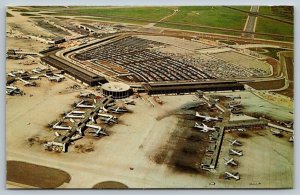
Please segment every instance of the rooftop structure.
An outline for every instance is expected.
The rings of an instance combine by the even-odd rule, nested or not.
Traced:
[[[102,93],[106,96],[110,96],[110,94],[113,98],[117,98],[117,99],[129,97],[131,95],[131,91],[130,86],[124,83],[118,82],[109,82],[111,83],[106,83],[103,85],[102,86]]]

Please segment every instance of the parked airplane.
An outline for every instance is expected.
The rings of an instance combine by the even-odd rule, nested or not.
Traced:
[[[206,132],[210,131],[214,131],[217,130],[213,127],[209,127],[206,125],[202,123],[202,125],[200,125],[196,122],[194,127],[202,130],[199,131]]]
[[[240,176],[238,172],[235,173],[225,172],[224,177],[226,179],[232,179],[239,180],[240,178]]]
[[[7,76],[16,77],[16,75],[11,72],[7,74],[9,75]]]
[[[92,95],[95,95],[92,93],[88,93],[90,92],[84,93],[80,92],[80,97],[86,97],[84,98],[89,97]]]
[[[110,112],[120,114],[118,113],[123,113],[129,111],[127,109],[118,107],[116,108],[109,108]]]
[[[53,129],[60,130],[70,130],[73,128],[69,127],[71,126],[61,125],[62,122],[60,121],[56,123],[52,126]]]
[[[82,135],[78,134],[73,135],[70,139],[72,141],[74,141],[82,138]]]
[[[243,154],[242,150],[240,150],[230,149],[229,152],[230,156],[231,155],[243,156]]]
[[[94,105],[88,105],[84,104],[85,100],[80,101],[79,103],[77,103],[75,107],[78,108],[93,108],[96,106]]]
[[[272,135],[276,135],[277,136],[281,135],[281,131],[279,130],[271,129],[271,131]]]
[[[98,116],[100,116],[100,119],[106,123],[111,123],[109,122],[116,123],[117,123],[117,117],[114,117],[116,116],[106,114],[98,113]]]
[[[235,108],[239,106],[241,106],[241,102],[230,102],[229,104],[229,108]]]
[[[101,107],[101,112],[103,112],[107,113],[108,111],[105,107]]]
[[[224,158],[225,162],[224,164],[226,165],[237,166],[238,165],[236,161],[232,158],[230,159]]]
[[[72,113],[75,114],[85,114],[85,112],[83,111],[79,111],[73,110]]]
[[[216,121],[220,119],[217,117],[213,117],[202,115],[200,115],[197,111],[195,115],[195,116],[203,119],[203,121],[210,121],[215,120]]]
[[[63,78],[58,76],[50,76],[46,74],[43,75],[48,78],[49,81],[53,81],[60,82],[64,79]]]
[[[32,76],[28,78],[30,78],[30,80],[38,80],[42,79],[38,76]]]
[[[7,95],[22,94],[22,92],[19,88],[11,86],[6,86],[6,93]]]
[[[60,74],[54,74],[54,76],[62,79],[62,80],[65,79],[65,76],[64,76]]]
[[[238,140],[237,142],[237,139],[233,140],[227,140],[231,143],[229,144],[233,146],[234,145],[238,146],[242,146],[242,142],[241,144]]]
[[[228,95],[224,97],[229,98],[233,99],[231,100],[237,99],[241,99],[241,95],[237,96],[232,95]]]
[[[37,73],[38,74],[42,72],[42,71],[46,69],[47,68],[42,68],[38,67],[30,71],[34,72],[32,73]]]
[[[104,130],[102,127],[90,124],[86,124],[86,126],[92,128],[94,130],[93,134],[94,132],[94,136],[99,137],[101,135],[108,135]]]
[[[123,100],[124,103],[128,105],[135,105],[135,104],[134,100],[128,100],[127,99]]]
[[[63,79],[59,77],[55,76],[50,76],[49,78],[48,76],[49,81],[61,82]]]
[[[72,111],[68,113],[65,113],[65,118],[75,118],[80,119],[84,118],[84,113],[86,112],[78,111]]]
[[[21,78],[17,78],[24,83],[24,86],[36,86],[36,83],[34,82],[30,82],[25,80]]]
[[[57,132],[54,133],[56,137],[59,137],[61,135]]]

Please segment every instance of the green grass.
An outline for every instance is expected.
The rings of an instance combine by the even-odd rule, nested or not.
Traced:
[[[157,21],[173,12],[172,8],[168,7],[128,7],[120,8],[100,7],[94,8],[76,7],[72,7],[67,9],[57,10],[57,12],[55,15],[85,16],[106,17],[114,16],[115,17],[119,17],[134,18],[138,20],[141,19]]]
[[[77,18],[87,20],[91,22],[95,22],[95,20],[103,21],[108,22],[112,22],[127,23],[131,23],[135,24],[144,25],[148,23],[146,22],[140,21],[127,19],[113,18],[107,18],[103,17],[102,19],[102,17],[96,18],[83,16],[81,17],[75,17]]]
[[[178,8],[179,12],[175,15],[163,21],[167,23],[159,23],[155,26],[177,29],[224,34],[235,35],[240,36],[240,33],[236,32],[230,32],[222,30],[214,30],[206,28],[201,28],[196,26],[208,26],[212,27],[233,29],[238,30],[242,30],[247,18],[247,13],[230,9],[226,7],[218,6],[191,6],[169,7],[92,7],[94,6],[85,7],[69,6],[71,7],[53,6],[42,6],[44,7],[35,6],[22,9],[22,11],[52,11],[56,13],[49,13],[49,15],[62,16],[73,16],[84,17],[88,19],[93,19],[88,17],[100,17],[94,19],[99,20],[130,23],[139,24],[146,24],[146,23],[158,21],[168,15],[172,14],[174,9]],[[261,17],[259,17],[257,23],[256,32],[261,33],[279,34],[293,36],[293,25],[291,25],[276,21]],[[265,6],[260,6],[259,13],[282,20],[293,21],[293,11],[292,7],[284,6],[275,7]],[[273,37],[262,35],[257,35],[256,37],[261,38],[291,41],[293,39],[283,39],[279,37]],[[250,11],[250,6],[230,6],[232,7],[246,11]],[[168,24],[168,22],[173,23],[179,23],[184,25],[172,24]],[[142,20],[150,20],[148,21],[140,21]],[[195,26],[189,26],[187,25],[197,25]]]
[[[265,18],[261,18],[260,16],[257,21],[256,32],[267,33],[275,34],[288,35],[293,36],[293,25],[291,25],[279,22]]]
[[[289,6],[260,6],[259,11],[259,13],[267,16],[272,17],[279,19],[288,21],[293,22],[293,7]]]
[[[164,22],[172,22],[185,24],[192,25],[200,25],[216,27],[236,29],[243,29],[243,27],[247,18],[247,14],[220,6],[193,6],[191,7],[180,7],[178,13],[174,16],[169,18]]]
[[[172,24],[158,23],[160,24],[156,24],[155,26],[167,28],[176,29],[192,31],[201,32],[213,33],[224,34],[240,36],[241,33],[229,31],[216,30],[212,29],[198,27],[190,26],[180,25]]]

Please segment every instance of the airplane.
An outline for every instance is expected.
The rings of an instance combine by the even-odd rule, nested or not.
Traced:
[[[56,137],[59,137],[61,135],[57,132],[54,133]]]
[[[240,176],[238,172],[235,173],[225,172],[224,177],[226,179],[232,179],[232,178],[236,180],[239,180],[240,178]]]
[[[47,78],[49,79],[49,81],[61,82],[63,79],[60,77],[55,76],[51,76]]]
[[[242,132],[245,131],[247,130],[244,128],[239,128],[236,130]]]
[[[42,79],[38,76],[32,76],[28,78],[30,78],[30,80],[38,80]]]
[[[217,130],[213,127],[209,127],[206,125],[202,123],[202,126],[200,125],[196,122],[194,127],[197,128],[202,129],[199,131],[206,132],[210,131],[214,131]]]
[[[86,124],[86,126],[92,128],[94,130],[93,134],[94,132],[94,136],[99,137],[101,135],[106,135],[107,136],[108,135],[104,130],[102,127],[94,125],[88,124]]]
[[[84,113],[86,112],[78,111],[72,111],[68,113],[65,113],[65,118],[76,118],[74,119],[78,118],[76,119],[80,118],[78,119],[82,118],[80,119],[84,118]]]
[[[8,76],[15,77],[16,77],[16,75],[10,72],[9,74],[8,72]]]
[[[82,138],[82,135],[78,134],[73,135],[70,139],[72,141],[74,141]]]
[[[69,127],[71,126],[61,125],[61,121],[58,122],[52,126],[53,129],[60,130],[70,130],[73,128]]]
[[[128,110],[124,108],[116,107],[118,108],[109,108],[110,112],[119,114],[120,113],[127,112]]]
[[[239,106],[241,106],[241,102],[230,102],[229,104],[229,108],[235,108]]]
[[[115,103],[110,103],[106,105],[108,106],[107,107],[115,106]]]
[[[293,127],[294,122],[292,121],[288,123],[284,123],[284,125],[288,128],[289,128]]]
[[[96,116],[94,115],[90,116],[89,118],[93,123],[97,123],[95,119]]]
[[[99,108],[101,109],[101,112],[103,112],[107,113],[109,111],[104,107]]]
[[[54,76],[55,76],[62,79],[62,80],[65,79],[65,76],[64,76],[60,74],[54,74]]]
[[[36,83],[34,82],[30,82],[25,80],[21,78],[18,79],[24,83],[24,86],[36,86]]]
[[[80,101],[79,103],[77,103],[75,107],[78,108],[93,108],[96,106],[94,105],[90,105],[82,104],[86,101],[84,100]]]
[[[83,111],[79,111],[73,110],[72,113],[75,114],[85,114],[85,112]]]
[[[60,82],[64,79],[58,76],[50,76],[46,74],[43,75],[48,78],[49,81],[53,81]]]
[[[202,121],[210,121],[215,120],[216,121],[220,119],[217,117],[213,117],[202,115],[200,115],[197,111],[195,115],[195,116],[200,118],[205,119]]]
[[[281,131],[279,130],[271,129],[272,136],[273,135],[277,135],[277,136],[281,135]]]
[[[238,146],[242,146],[242,144],[238,141],[237,140],[237,139],[233,140],[227,140],[229,141],[231,146],[235,145]]]
[[[224,97],[229,98],[233,99],[231,100],[237,99],[241,99],[241,95],[238,96],[228,95]]]
[[[225,162],[224,164],[226,165],[237,166],[238,165],[236,161],[232,158],[230,159],[224,158]]]
[[[95,94],[91,93],[84,93],[80,92],[80,97],[90,97],[90,96]]]
[[[134,100],[128,100],[127,99],[123,100],[124,103],[128,105],[135,105],[135,104]]]
[[[100,119],[106,123],[111,123],[109,122],[116,123],[117,123],[117,117],[114,117],[116,116],[106,114],[98,113],[98,116],[102,117]]]
[[[238,151],[240,150],[230,149],[229,152],[230,156],[231,155],[243,156],[243,154],[242,150]]]
[[[13,71],[9,72],[13,74],[15,75],[18,74],[24,74],[26,72],[23,70],[15,70]]]
[[[8,95],[21,94],[22,92],[19,88],[11,86],[6,86],[6,94]]]
[[[42,71],[46,69],[47,68],[42,68],[38,67],[30,71],[34,72],[32,73],[37,73],[38,74],[42,72]]]

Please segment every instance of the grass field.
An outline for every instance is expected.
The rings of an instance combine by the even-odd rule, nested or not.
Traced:
[[[193,25],[202,25],[216,27],[236,29],[242,29],[244,25],[247,18],[247,14],[229,9],[224,7],[218,6],[194,6],[192,7],[181,7],[179,8],[179,12],[175,15],[164,21],[167,22],[172,22]]]
[[[274,34],[289,35],[293,35],[293,25],[283,23],[272,20],[266,18],[262,18],[260,17],[257,22],[256,31],[257,32],[269,33]]]
[[[157,23],[156,26],[176,29],[225,34],[240,36],[240,33],[221,30],[215,30],[197,27],[198,26],[206,26],[242,30],[245,24],[248,14],[240,11],[221,6],[191,6],[169,7],[95,7],[91,6],[83,7],[71,6],[67,7],[55,6],[54,7],[48,6],[40,7],[37,6],[33,7],[28,7],[27,11],[53,11],[48,15],[65,16],[92,17],[100,17],[94,19],[109,21],[130,23],[143,25],[152,22],[156,22],[165,17],[173,13],[174,9],[180,10],[174,15],[164,20],[165,23]],[[257,23],[256,32],[261,33],[265,33],[285,35],[293,36],[293,25],[288,24],[266,18],[259,17]],[[265,6],[260,6],[259,13],[274,18],[289,21],[293,21],[293,8],[288,6],[279,6],[275,7]],[[286,41],[294,41],[290,38],[272,37],[264,35],[257,35],[256,38],[262,38]],[[231,7],[245,11],[249,11],[251,6],[231,6]],[[178,25],[169,23],[180,23]],[[150,20],[148,21],[140,21],[142,20]],[[189,25],[197,25],[195,26],[187,26]],[[24,8],[19,10],[24,11]]]
[[[79,19],[89,20],[90,22],[94,22],[98,20],[101,21],[114,22],[131,23],[135,24],[144,25],[149,24],[146,22],[140,21],[132,19],[133,20],[129,19],[124,19],[114,18],[98,17],[100,18],[96,17],[83,16],[81,17],[75,17]]]
[[[107,17],[112,16],[117,17],[126,17],[130,18],[141,19],[157,21],[168,15],[173,13],[174,8],[170,7],[126,7],[122,8],[100,7],[87,7],[89,8],[83,7],[73,7],[69,8],[66,8],[58,9],[56,14],[54,15],[67,15],[84,16]],[[122,20],[121,18],[119,19]]]

